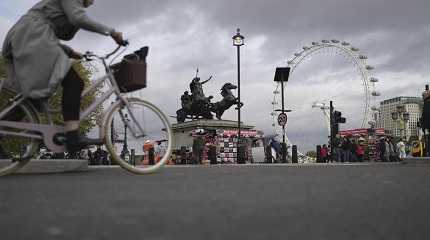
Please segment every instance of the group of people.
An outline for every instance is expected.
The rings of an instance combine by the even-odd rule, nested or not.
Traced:
[[[341,137],[339,138],[335,138],[332,156],[328,157],[329,153],[328,148],[323,145],[322,149],[327,148],[327,150],[324,150],[323,149],[323,153],[325,153],[324,151],[327,151],[326,156],[327,154],[327,160],[326,162],[330,161],[345,162],[362,162],[365,152],[364,147],[360,144],[359,140],[352,139],[349,137]]]
[[[348,137],[335,138],[333,148],[331,153],[330,146],[324,145],[320,148],[319,153],[320,158],[322,162],[331,162],[335,161],[338,162],[363,162],[365,153],[365,146],[361,144],[360,140],[353,139]],[[407,157],[407,144],[401,139],[395,143],[391,137],[381,137],[376,150],[379,154],[379,161],[386,162],[395,162]]]
[[[385,162],[391,162],[400,161],[400,159],[405,158],[407,154],[406,153],[406,144],[401,140],[396,143],[394,143],[392,138],[388,137],[385,137],[380,139],[379,144],[379,155],[380,161]]]
[[[77,153],[78,154],[74,157],[76,158],[84,160],[88,160],[88,161],[90,165],[110,165],[111,163],[109,155],[107,151],[98,146],[95,152],[91,151],[91,149],[83,150]]]

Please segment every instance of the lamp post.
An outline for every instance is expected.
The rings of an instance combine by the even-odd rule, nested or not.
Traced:
[[[398,125],[399,127],[400,132],[400,136],[403,140],[404,137],[406,141],[407,139],[407,130],[406,125],[410,118],[410,113],[406,112],[405,107],[400,105],[396,107],[397,109],[397,110],[391,113],[391,114],[393,121],[398,121],[397,127]]]
[[[240,87],[240,47],[244,45],[244,39],[245,37],[240,34],[240,30],[238,27],[236,35],[233,36],[233,46],[236,46],[237,50],[237,70],[238,76],[237,74],[238,92],[238,101],[237,105],[238,115],[238,124],[237,145],[237,162],[240,164],[244,163],[244,159],[242,159],[241,136],[241,97],[240,92],[241,94]]]
[[[128,161],[129,160],[125,158],[128,156],[129,157],[128,145],[127,138],[127,121],[130,121],[127,114],[125,114],[124,117],[124,135],[123,148],[121,152],[121,155],[124,160]]]

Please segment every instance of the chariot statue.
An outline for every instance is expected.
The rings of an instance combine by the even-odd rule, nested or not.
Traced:
[[[213,119],[213,113],[215,113],[216,118],[220,120],[225,111],[235,104],[239,104],[244,105],[241,103],[239,103],[238,99],[233,95],[232,90],[238,88],[234,84],[228,83],[224,84],[221,90],[221,95],[223,98],[222,100],[214,103],[211,103],[213,96],[206,97],[203,90],[203,85],[211,80],[212,76],[204,81],[200,81],[200,78],[197,76],[191,80],[190,86],[191,96],[187,90],[181,97],[181,108],[176,112],[177,116],[177,121],[180,123],[185,122],[186,119]]]

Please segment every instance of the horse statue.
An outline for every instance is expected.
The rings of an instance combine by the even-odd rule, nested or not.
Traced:
[[[221,101],[211,104],[211,111],[215,113],[218,120],[221,120],[221,118],[225,111],[231,107],[231,106],[236,104],[240,104],[240,106],[243,106],[243,103],[239,103],[239,100],[233,94],[231,90],[236,89],[238,87],[230,83],[225,83],[221,89],[221,94],[223,98]]]

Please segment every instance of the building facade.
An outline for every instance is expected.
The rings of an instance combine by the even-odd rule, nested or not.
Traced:
[[[422,112],[422,108],[423,102],[421,98],[417,97],[404,97],[402,96],[382,101],[380,104],[379,115],[377,119],[377,123],[376,127],[380,128],[384,128],[387,135],[404,138],[408,141],[410,137],[419,137],[419,129],[418,124],[421,117]]]

